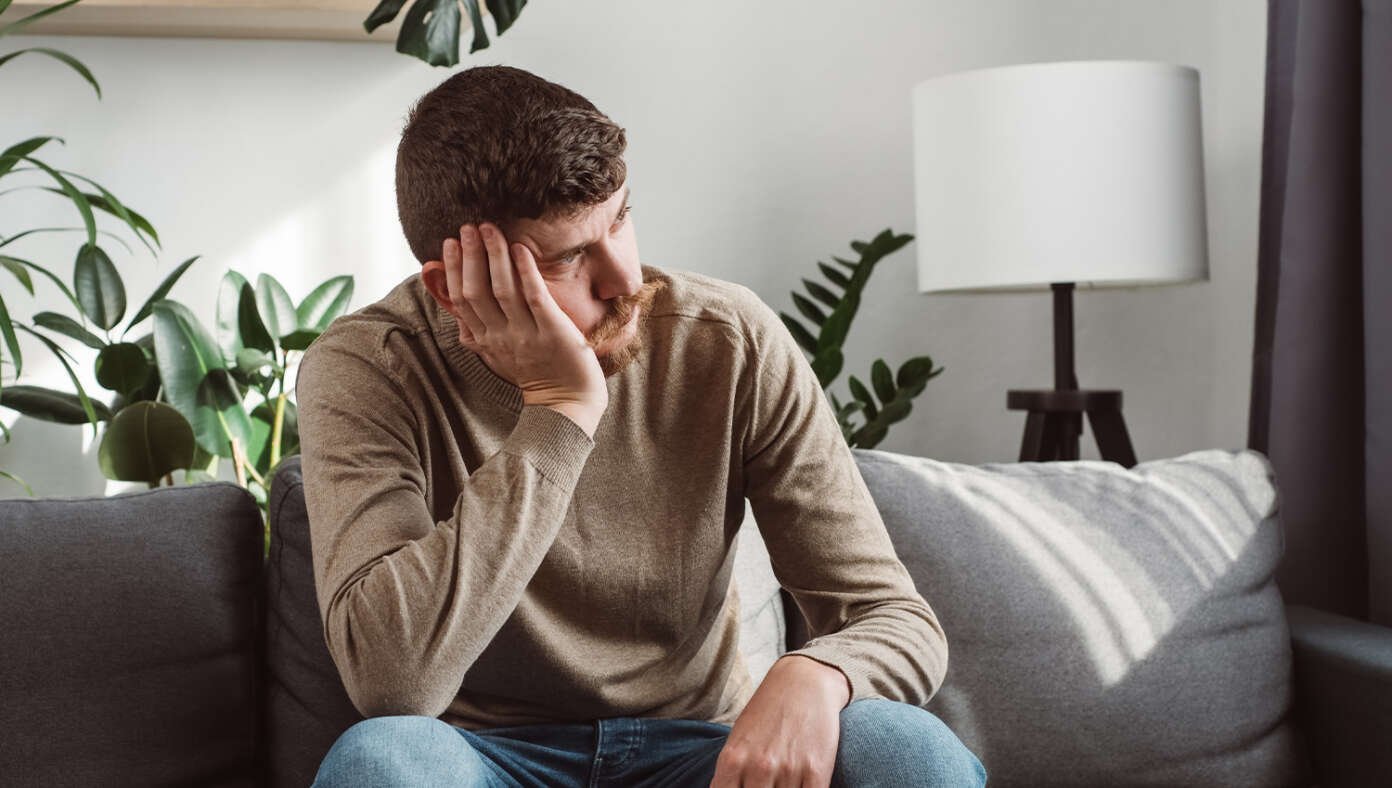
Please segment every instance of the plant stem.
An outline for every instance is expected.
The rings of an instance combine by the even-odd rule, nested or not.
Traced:
[[[283,391],[276,397],[276,404],[273,422],[273,429],[270,449],[269,468],[276,468],[280,458],[280,446],[285,407],[287,396]]]

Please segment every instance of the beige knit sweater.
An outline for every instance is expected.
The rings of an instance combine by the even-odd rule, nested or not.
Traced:
[[[521,392],[460,343],[454,317],[437,305],[414,273],[378,301],[337,319],[303,356],[296,384],[304,492],[311,527],[313,563],[326,642],[352,703],[365,716],[424,714],[467,729],[624,716],[700,719],[732,724],[755,689],[740,654],[738,596],[729,592],[735,542],[748,498],[776,574],[809,621],[814,638],[797,652],[839,669],[849,679],[852,700],[873,695],[922,705],[937,691],[947,670],[948,645],[939,622],[900,562],[815,374],[779,316],[746,287],[695,273],[643,266],[644,279],[668,279],[642,324],[644,348],[631,364],[609,379],[609,404],[592,438],[556,409],[522,405]]]

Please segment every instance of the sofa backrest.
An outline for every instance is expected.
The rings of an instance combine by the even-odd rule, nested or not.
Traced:
[[[245,488],[226,482],[210,482],[109,496],[0,500],[0,617],[4,624],[0,659],[0,784],[21,786],[136,785],[260,785],[265,741],[261,734],[260,584],[263,572],[263,521],[255,500]]]

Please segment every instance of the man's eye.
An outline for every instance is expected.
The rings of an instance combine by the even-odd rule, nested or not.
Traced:
[[[631,204],[624,207],[615,223],[615,226],[622,224],[627,218],[633,207]],[[578,258],[580,251],[577,251],[566,257],[556,261],[557,264],[566,264]]]

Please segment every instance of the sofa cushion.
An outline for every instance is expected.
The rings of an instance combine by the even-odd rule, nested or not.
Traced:
[[[0,676],[4,677],[0,714],[0,782],[9,785],[260,785],[259,718],[260,581],[263,563],[263,519],[253,496],[242,487],[228,482],[208,482],[111,496],[0,500]]]
[[[271,537],[265,582],[267,609],[266,624],[267,696],[269,767],[267,785],[273,788],[300,788],[311,785],[324,756],[342,732],[363,718],[349,698],[326,646],[315,586],[299,454],[284,458],[273,471],[269,502]]]
[[[1125,468],[1117,463],[1090,460],[967,465],[868,449],[853,450],[899,555],[944,626],[951,654],[945,683],[926,706],[946,722],[987,767],[993,785],[1184,785],[1189,786],[1308,785],[1306,761],[1291,720],[1292,679],[1289,631],[1273,573],[1284,551],[1274,474],[1268,459],[1254,451],[1205,450]]]

